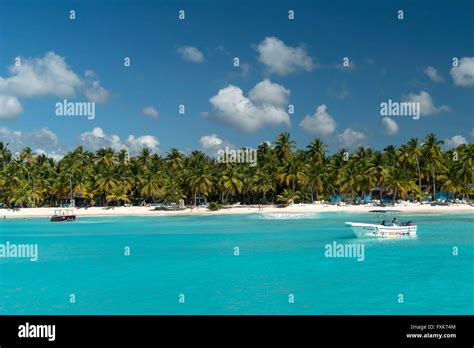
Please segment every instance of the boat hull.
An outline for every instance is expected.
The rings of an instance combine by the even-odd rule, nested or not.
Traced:
[[[61,215],[59,216],[55,216],[51,217],[50,221],[53,222],[73,221],[77,218],[76,217],[75,215]]]
[[[389,226],[377,224],[356,223],[350,222],[346,222],[346,226],[350,227],[354,233],[358,238],[370,237],[387,238],[394,238],[406,236],[415,236],[417,232],[417,225],[395,226]]]

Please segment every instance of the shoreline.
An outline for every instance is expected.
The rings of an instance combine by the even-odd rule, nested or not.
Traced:
[[[260,210],[258,206],[250,206],[240,205],[228,206],[217,211],[211,211],[204,207],[172,211],[160,210],[156,210],[152,207],[111,207],[67,208],[22,208],[18,210],[4,209],[0,209],[0,219],[31,218],[43,218],[53,216],[55,210],[71,209],[75,215],[79,217],[84,216],[93,217],[116,216],[195,216],[230,215],[253,214],[318,213],[327,212],[366,213],[371,210],[400,210],[401,213],[418,214],[436,213],[441,214],[474,213],[474,206],[466,204],[454,204],[447,206],[431,206],[430,204],[408,203],[402,203],[394,206],[384,207],[380,207],[369,205],[347,205],[311,204],[296,204],[286,207],[281,208],[270,205],[261,206]]]

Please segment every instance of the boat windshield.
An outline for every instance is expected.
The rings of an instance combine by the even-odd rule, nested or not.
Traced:
[[[400,223],[395,215],[399,213],[402,211],[396,210],[371,210],[373,211],[368,211],[373,214],[377,215],[379,224],[381,225],[388,226],[398,226]]]

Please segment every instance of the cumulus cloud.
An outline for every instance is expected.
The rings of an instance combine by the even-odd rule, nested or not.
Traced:
[[[140,152],[143,148],[147,148],[155,153],[159,153],[159,142],[157,138],[151,135],[145,135],[136,137],[133,135],[129,135],[125,144],[128,151],[132,154],[136,154]]]
[[[204,152],[211,156],[215,156],[217,155],[219,150],[223,150],[227,147],[231,149],[235,149],[235,146],[227,141],[222,139],[216,134],[210,134],[212,135],[208,135],[202,136],[199,140],[199,142]]]
[[[117,151],[124,149],[133,154],[137,154],[144,146],[154,152],[159,152],[159,142],[157,138],[151,135],[147,135],[136,137],[133,135],[129,135],[126,141],[122,142],[120,136],[112,134],[111,135],[107,134],[99,127],[94,127],[91,131],[82,133],[80,136],[80,141],[86,150],[94,151],[98,150],[96,149],[109,147]]]
[[[437,82],[441,82],[444,80],[438,72],[437,69],[431,66],[429,66],[425,68],[424,72],[432,81]]]
[[[453,79],[455,85],[461,86],[465,87],[474,86],[474,57],[465,57],[459,60],[458,67],[453,67],[450,72]]]
[[[17,152],[26,147],[36,148],[51,149],[58,145],[58,138],[56,134],[45,127],[40,129],[36,129],[31,131],[26,132],[10,130],[11,129],[4,127],[0,127],[0,140],[5,143],[9,143],[9,147],[13,152]]]
[[[217,134],[212,134],[210,135],[202,136],[199,141],[203,149],[210,149],[218,147],[222,145],[223,144],[223,140],[219,138]]]
[[[86,71],[83,78],[76,74],[66,62],[64,57],[59,56],[53,52],[47,52],[43,57],[27,59],[22,59],[20,65],[11,65],[8,70],[10,76],[6,77],[0,76],[0,102],[7,103],[8,108],[1,108],[0,114],[0,118],[14,117],[21,113],[22,108],[19,99],[24,98],[51,96],[62,98],[66,98],[75,97],[78,93],[82,93],[88,100],[99,103],[104,102],[108,99],[110,93],[106,89],[102,87],[94,72],[90,70]]]
[[[61,153],[56,151],[45,151],[44,149],[39,148],[34,150],[34,152],[38,155],[44,155],[55,160],[56,161],[60,161],[64,156],[65,155]]]
[[[460,135],[455,135],[454,137],[448,138],[444,140],[445,147],[449,149],[458,147],[460,145],[464,144],[468,144],[468,142],[465,137],[464,137]]]
[[[142,113],[147,116],[154,119],[158,119],[159,117],[159,112],[152,106],[148,106],[144,108],[143,107]]]
[[[29,59],[22,59],[20,66],[12,65],[8,69],[11,76],[6,78],[0,77],[0,94],[13,95],[19,97],[33,97],[50,95],[64,98],[74,96],[77,90],[82,84],[80,77],[70,68],[63,57],[57,55],[53,52],[47,52],[44,57]]]
[[[22,111],[23,109],[21,104],[17,98],[12,96],[10,96],[0,95],[0,119],[7,119],[14,118],[19,115]]]
[[[451,110],[448,105],[437,106],[436,107],[430,94],[424,91],[420,91],[419,95],[415,93],[411,93],[408,95],[403,97],[403,100],[407,102],[413,102],[420,103],[420,114],[423,116],[435,114],[442,112],[447,112]]]
[[[272,83],[269,79],[265,79],[254,86],[249,92],[249,97],[255,104],[262,105],[272,105],[278,107],[285,107],[288,101],[290,91],[281,85],[274,83]]]
[[[234,85],[230,85],[218,91],[217,95],[210,98],[210,102],[216,112],[207,115],[223,123],[237,128],[246,132],[252,132],[261,128],[266,125],[278,125],[282,124],[290,126],[291,122],[285,106],[287,105],[290,91],[282,86],[265,79],[253,87],[249,93],[249,97],[244,96],[243,90]]]
[[[195,63],[201,63],[205,61],[203,53],[198,49],[196,47],[190,46],[183,46],[178,48],[178,52],[181,54],[182,58],[188,61]]]
[[[292,47],[288,46],[281,40],[275,37],[267,37],[256,47],[259,54],[259,61],[265,65],[270,73],[274,73],[280,75],[287,75],[299,71],[310,71],[314,69],[314,64],[311,58],[303,47]]]
[[[386,132],[390,135],[394,135],[398,134],[399,130],[399,127],[395,120],[394,120],[389,117],[384,117],[382,120],[383,125],[385,126]]]
[[[352,148],[356,146],[362,145],[363,141],[366,139],[366,135],[362,132],[356,131],[350,128],[346,128],[343,133],[337,135],[338,139],[343,146],[348,148]]]
[[[101,86],[97,76],[93,71],[87,70],[85,73],[85,78],[82,82],[82,86],[84,94],[89,101],[99,103],[103,103],[107,101],[110,95],[110,92]]]
[[[335,131],[336,127],[336,123],[334,119],[327,111],[327,106],[323,104],[317,107],[313,115],[306,115],[300,123],[300,127],[305,131],[309,133],[324,136],[330,135]]]

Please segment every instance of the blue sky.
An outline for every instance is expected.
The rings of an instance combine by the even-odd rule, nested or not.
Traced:
[[[434,132],[449,145],[472,141],[473,133],[474,50],[473,1],[465,1],[306,1],[7,1],[0,2],[0,141],[8,142],[15,151],[26,145],[44,152],[58,155],[80,144],[91,150],[104,145],[136,151],[143,145],[165,154],[172,146],[184,151],[201,149],[210,154],[227,145],[256,147],[261,141],[273,140],[279,132],[288,131],[299,146],[304,147],[315,137],[323,139],[333,152],[341,147],[371,146],[380,149],[389,144],[402,144],[412,137],[422,138],[429,132]],[[417,120],[404,116],[394,116],[385,121],[380,114],[380,103],[390,99],[397,101],[417,101],[421,103],[422,117]],[[64,100],[75,102],[96,101],[96,118],[55,116],[55,104]],[[124,67],[124,57],[131,57],[131,67]],[[349,57],[350,67],[342,67],[343,57]],[[185,10],[185,20],[178,20],[179,9]],[[295,20],[288,20],[289,9],[295,10]],[[233,67],[233,57],[240,58],[240,67]],[[452,57],[458,57],[460,64],[453,69]],[[75,10],[76,20],[69,20],[69,10]],[[179,104],[186,106],[185,114],[178,114]],[[397,10],[403,10],[404,20],[397,19]],[[21,58],[21,67],[14,67],[16,56]],[[287,113],[289,104],[294,105],[294,114]]]

